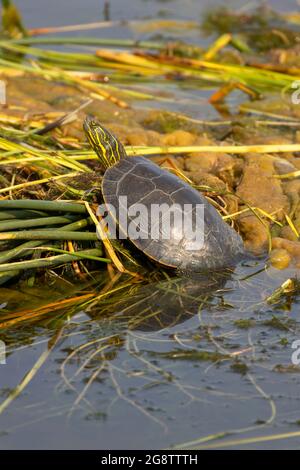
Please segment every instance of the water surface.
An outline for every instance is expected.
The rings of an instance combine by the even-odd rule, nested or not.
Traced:
[[[101,273],[88,285],[71,285],[59,280],[51,286],[22,287],[15,290],[14,286],[1,289],[0,301],[2,313],[16,311],[34,311],[45,303],[53,302],[53,310],[41,319],[11,326],[3,338],[7,345],[7,364],[0,366],[0,397],[2,402],[27,373],[33,374],[34,363],[40,366],[20,395],[0,414],[0,448],[5,449],[37,449],[48,448],[71,449],[166,448],[177,446],[191,448],[211,443],[221,448],[233,440],[299,431],[300,416],[299,405],[300,368],[292,363],[292,343],[300,338],[298,272],[292,269],[280,271],[267,267],[264,260],[242,264],[232,273],[209,275],[196,279],[153,279],[150,283],[133,284],[126,279],[116,280],[116,293],[108,297],[102,295],[109,282]],[[18,3],[27,27],[37,27],[81,23],[102,20],[101,2],[94,0],[69,2],[64,0],[50,2],[30,0]],[[169,17],[198,20],[211,1],[171,1],[111,1],[111,20]],[[178,104],[170,104],[176,111],[190,111],[191,115],[204,119],[215,117],[217,112],[208,105],[206,91],[182,90]],[[89,31],[84,34],[106,37],[148,38],[126,27]],[[235,448],[299,448],[299,438],[241,445],[231,444]],[[68,289],[71,295],[93,294],[95,300],[57,308],[57,302],[64,298]],[[292,1],[282,2],[276,1],[269,2],[280,9],[293,10],[297,5]],[[203,45],[206,40],[197,32],[182,34]],[[288,279],[292,279],[293,289],[280,293],[280,287]],[[195,96],[203,103],[203,107],[193,104],[187,105],[184,100],[194,101]],[[212,436],[225,433],[221,441]],[[230,2],[240,8],[245,2]]]

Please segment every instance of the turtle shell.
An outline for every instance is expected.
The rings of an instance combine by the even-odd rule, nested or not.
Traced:
[[[103,197],[108,210],[118,223],[120,232],[131,240],[137,248],[152,259],[165,266],[196,272],[205,269],[215,269],[232,266],[244,255],[244,246],[241,238],[230,226],[226,224],[216,210],[205,197],[182,180],[144,157],[124,157],[116,164],[106,170],[102,184]],[[201,231],[202,243],[196,249],[182,229],[178,232],[178,219],[162,212],[161,217],[151,217],[151,209],[163,205],[167,207],[175,207],[178,213],[186,214],[187,210],[192,214],[192,229]],[[195,215],[197,206],[202,206],[204,210],[203,216],[204,224],[198,226]],[[140,229],[140,236],[133,236],[128,227]],[[134,210],[139,208],[138,203],[148,210],[147,214]],[[167,216],[170,227],[167,237],[165,232]],[[156,237],[153,237],[153,226],[155,229]]]

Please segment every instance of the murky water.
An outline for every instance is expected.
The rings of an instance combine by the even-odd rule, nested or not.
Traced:
[[[67,24],[74,24],[99,21],[103,20],[103,13],[104,1],[92,0],[87,0],[83,3],[79,0],[74,0],[71,2],[67,0],[53,0],[50,7],[46,0],[26,0],[26,2],[20,0],[16,0],[15,3],[21,9],[26,24],[30,27],[60,26]],[[222,0],[122,0],[110,0],[110,20],[131,20],[160,17],[165,18],[171,18],[190,19],[197,20],[206,9],[215,5],[225,5]],[[267,3],[279,11],[290,11],[297,10],[299,3],[295,0],[286,0],[284,3],[279,0],[271,0]],[[230,7],[247,11],[260,2],[249,2],[241,0],[232,0],[225,3]],[[116,37],[120,32],[119,27],[112,37]],[[100,34],[107,36],[107,31]]]
[[[292,270],[280,271],[267,267],[264,260],[239,265],[234,272],[203,276],[196,279],[169,279],[161,277],[147,283],[133,284],[128,279],[118,278],[113,283],[100,274],[86,285],[73,286],[59,279],[50,286],[23,287],[16,292],[13,286],[1,289],[0,305],[2,318],[14,311],[32,316],[26,323],[19,324],[17,318],[1,339],[6,343],[6,365],[0,363],[0,449],[32,448],[91,449],[193,447],[204,445],[265,448],[299,448],[299,437],[238,445],[235,440],[272,436],[299,431],[300,416],[299,405],[300,370],[292,344],[300,339],[298,271]],[[68,1],[50,2],[29,0],[25,3],[19,2],[26,24],[31,27],[89,22],[103,19],[99,1],[91,0],[86,2]],[[111,1],[111,19],[116,20],[168,15],[189,19],[199,17],[209,1]],[[101,35],[127,37],[134,33],[125,27],[120,29],[101,30]],[[4,400],[19,383],[25,390],[10,404]],[[208,104],[197,110],[197,116],[207,119]],[[192,99],[194,91],[185,91],[179,96]],[[293,9],[296,4],[291,1],[284,4],[285,9]],[[41,309],[46,303],[48,308],[43,316]],[[285,289],[281,287],[288,279],[292,279]],[[275,1],[271,5],[279,7],[281,2]],[[193,40],[202,40],[194,32]],[[115,292],[107,297],[107,290]]]
[[[19,328],[11,328],[4,338],[8,345],[7,365],[2,365],[0,378],[2,401],[9,390],[17,385],[39,360],[40,367],[20,396],[1,414],[1,448],[161,448],[199,440],[186,446],[200,446],[202,438],[220,433],[228,434],[227,440],[297,431],[299,421],[299,367],[292,364],[293,342],[300,338],[298,315],[298,295],[292,292],[276,296],[276,290],[287,278],[295,278],[296,272],[265,269],[262,262],[239,267],[232,273],[192,279],[169,279],[135,287],[119,279],[115,285],[115,295],[69,309],[51,310],[40,320]],[[19,293],[3,288],[1,300],[17,310],[41,303],[45,293],[50,297],[51,291],[36,288]],[[297,446],[299,440],[280,441],[279,447]],[[62,292],[64,285],[58,282],[53,290]],[[260,447],[275,447],[272,443],[264,443]],[[51,351],[48,357],[43,357],[50,346]]]

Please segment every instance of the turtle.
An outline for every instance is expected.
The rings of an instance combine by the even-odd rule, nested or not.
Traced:
[[[91,116],[87,116],[84,121],[83,127],[89,143],[99,158],[105,170],[101,186],[104,203],[108,213],[117,222],[119,238],[127,238],[151,260],[166,268],[172,268],[182,272],[201,272],[205,270],[216,270],[233,267],[244,257],[246,253],[241,236],[225,222],[207,198],[181,178],[167,170],[162,168],[148,158],[141,156],[127,156],[125,149],[117,137]],[[188,216],[191,221],[192,233],[197,235],[198,244],[182,230],[182,223],[179,231],[178,223],[180,211],[183,217]],[[152,209],[164,208],[155,219],[143,216],[138,217],[132,208],[142,208],[152,214]],[[202,213],[202,225],[198,224],[196,215]],[[172,218],[170,213],[173,207],[175,207]],[[153,211],[156,217],[158,212]],[[126,208],[123,201],[127,202]]]

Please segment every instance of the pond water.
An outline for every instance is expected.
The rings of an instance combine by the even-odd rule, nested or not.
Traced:
[[[222,448],[222,444],[237,439],[278,434],[297,431],[299,423],[299,369],[292,361],[292,343],[300,337],[298,296],[290,293],[275,295],[283,281],[296,278],[297,272],[267,269],[262,261],[237,267],[234,273],[209,275],[196,279],[183,278],[154,282],[139,287],[119,280],[115,285],[117,291],[109,300],[102,297],[85,307],[84,302],[57,315],[55,307],[59,293],[67,288],[63,281],[44,289],[34,288],[25,290],[2,289],[1,301],[18,311],[33,306],[32,311],[46,299],[53,300],[53,311],[48,310],[47,320],[35,321],[34,325],[11,329],[5,338],[8,348],[7,364],[1,366],[1,395],[3,400],[9,389],[15,387],[35,365],[38,369],[21,395],[1,414],[1,448],[102,448],[162,448],[184,444],[189,448],[201,445],[201,441],[220,433],[229,436],[220,442],[212,439],[212,443]],[[299,439],[256,443],[255,448],[265,448],[298,446]],[[91,289],[77,286],[82,295]],[[101,286],[103,279],[94,280]],[[95,295],[104,290],[94,289]],[[52,350],[45,359],[49,346]]]
[[[58,278],[49,286],[21,287],[16,291],[13,286],[1,289],[0,308],[3,314],[15,311],[32,314],[32,319],[19,326],[16,321],[1,338],[6,343],[6,364],[0,364],[0,449],[105,449],[198,448],[202,446],[221,448],[298,448],[300,443],[300,433],[289,439],[276,439],[282,435],[299,431],[300,419],[299,403],[300,370],[294,342],[300,339],[298,270],[292,269],[280,271],[270,267],[262,260],[240,263],[233,272],[204,275],[198,278],[153,278],[147,283],[134,283],[125,277],[109,280],[101,273],[85,284],[72,285]],[[94,0],[70,2],[66,0],[52,1],[18,0],[27,27],[37,27],[81,23],[102,20],[101,2]],[[132,19],[158,16],[188,19],[200,18],[202,12],[212,2],[191,0],[150,1],[145,0],[123,1],[112,0],[111,5],[111,20]],[[125,27],[83,33],[106,37],[141,37]],[[25,389],[10,404],[4,400],[19,383]],[[216,112],[206,104],[195,114],[205,120]],[[47,303],[48,312],[40,319],[34,319],[34,312]],[[194,90],[184,90],[181,96],[192,101]],[[287,1],[283,7],[288,10],[296,9],[297,2]],[[193,40],[202,43],[207,40],[193,32]],[[272,6],[282,9],[282,1],[270,1]],[[230,2],[241,8],[246,2]],[[65,303],[66,292],[69,292],[69,303]],[[200,95],[205,103],[205,91]],[[107,289],[114,293],[106,297]]]
[[[99,21],[103,21],[103,7],[105,2],[102,0],[86,0],[84,3],[79,0],[72,0],[72,2],[65,0],[52,0],[51,5],[45,0],[26,0],[26,2],[20,0],[16,0],[15,3],[19,7],[27,26],[31,28],[51,26],[57,26]],[[222,0],[122,0],[110,0],[110,20],[131,20],[162,17],[198,20],[205,10],[213,6],[226,4]],[[270,0],[267,4],[279,11],[290,11],[297,10],[299,3],[295,0],[287,0],[283,2],[279,0]],[[251,3],[239,0],[231,0],[225,5],[237,9],[242,9],[246,11],[261,3],[258,1]],[[114,37],[120,33],[120,28],[114,30]],[[107,36],[107,33],[101,31],[101,35]]]

